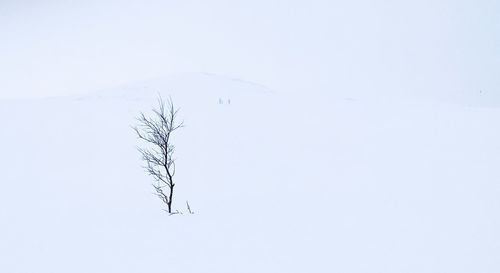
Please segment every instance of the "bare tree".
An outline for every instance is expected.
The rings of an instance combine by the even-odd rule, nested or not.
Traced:
[[[158,102],[158,108],[153,110],[153,117],[147,117],[142,112],[137,119],[138,125],[133,128],[137,134],[139,138],[145,142],[147,146],[144,148],[137,148],[146,164],[144,167],[147,173],[155,178],[153,185],[156,194],[167,206],[168,213],[172,214],[172,203],[175,184],[173,178],[176,171],[175,160],[173,156],[175,148],[171,141],[172,133],[183,126],[183,122],[177,123],[177,117],[178,109],[175,109],[171,98],[165,103],[160,96]]]

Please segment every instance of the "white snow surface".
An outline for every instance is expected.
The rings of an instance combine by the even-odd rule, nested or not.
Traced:
[[[0,167],[0,272],[17,273],[80,273],[211,272],[215,273],[262,272],[379,272],[383,273],[438,272],[500,272],[500,129],[500,108],[480,106],[475,103],[446,104],[440,100],[377,100],[368,98],[319,95],[286,95],[254,83],[213,74],[185,74],[168,78],[142,82],[106,91],[78,96],[28,100],[0,100],[0,107]],[[175,135],[177,168],[174,208],[183,211],[183,215],[168,216],[160,200],[153,195],[152,180],[144,171],[136,147],[142,145],[131,128],[140,112],[150,113],[158,94],[172,98],[186,126]],[[196,214],[186,214],[186,199]]]

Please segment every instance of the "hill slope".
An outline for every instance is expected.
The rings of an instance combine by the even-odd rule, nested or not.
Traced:
[[[92,95],[25,101],[0,101],[1,144],[0,225],[0,272],[9,272],[292,272],[496,272],[500,270],[499,193],[500,132],[496,126],[500,120],[500,110],[430,103],[380,102],[323,97],[285,96],[254,84],[213,75],[188,76],[142,83]],[[151,180],[140,167],[142,163],[135,147],[140,144],[130,127],[140,111],[148,112],[155,104],[158,91],[164,97],[170,96],[181,109],[180,114],[187,126],[175,136],[178,162],[177,190],[174,202],[176,209],[185,210],[184,203],[188,199],[196,214],[167,217],[160,202],[152,195]]]

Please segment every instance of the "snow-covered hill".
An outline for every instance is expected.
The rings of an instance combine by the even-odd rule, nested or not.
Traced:
[[[254,83],[210,74],[187,74],[180,76],[138,83],[92,94],[36,100],[0,100],[0,167],[0,272],[18,273],[45,272],[103,273],[184,272],[452,272],[500,272],[500,219],[500,178],[499,109],[440,103],[435,101],[373,100],[321,95],[285,95]],[[174,100],[186,125],[175,137],[178,173],[174,208],[185,211],[185,200],[189,201],[196,214],[168,216],[163,210],[161,202],[152,194],[151,179],[144,173],[136,146],[141,145],[131,128],[139,111],[147,112],[156,105],[157,93]]]

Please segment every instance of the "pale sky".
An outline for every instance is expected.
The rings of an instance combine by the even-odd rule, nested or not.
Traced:
[[[369,92],[410,93],[415,92],[442,93],[486,91],[499,93],[500,80],[500,1],[493,0],[467,1],[370,1],[366,0],[350,1],[283,1],[263,0],[241,1],[203,0],[125,1],[28,1],[0,0],[0,98],[25,97],[40,97],[88,92],[146,79],[186,72],[212,72],[257,82],[276,90],[295,92]]]

